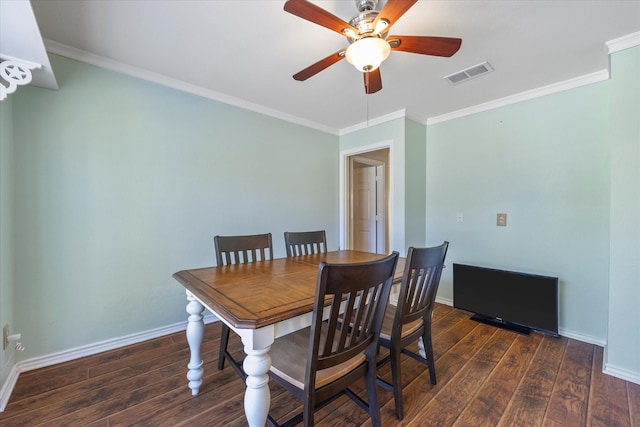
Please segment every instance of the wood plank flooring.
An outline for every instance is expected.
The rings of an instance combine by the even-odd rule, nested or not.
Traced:
[[[439,304],[434,311],[433,338],[438,384],[432,387],[426,367],[409,358],[403,359],[402,369],[405,418],[401,422],[395,418],[392,394],[378,387],[383,426],[568,426],[591,426],[640,427],[640,385],[602,374],[603,348],[562,337],[555,338],[535,333],[527,337],[469,320],[469,313]],[[198,396],[192,397],[185,378],[189,352],[184,333],[174,334],[77,360],[21,374],[5,412],[0,413],[0,426],[77,426],[102,427],[125,426],[246,426],[243,408],[244,384],[229,365],[221,372],[216,367],[220,328],[218,323],[207,325],[202,351],[205,367],[202,390]],[[316,412],[316,426],[351,426],[370,425],[367,415],[345,395]],[[300,409],[296,399],[271,381],[271,415],[281,421]],[[229,346],[240,355],[242,348],[239,339],[233,335]],[[354,390],[365,397],[363,381],[354,385]],[[378,374],[390,380],[390,372],[387,364]]]

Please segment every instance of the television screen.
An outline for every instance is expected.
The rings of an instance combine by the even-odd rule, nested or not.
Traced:
[[[498,325],[513,324],[555,335],[558,335],[558,278],[461,264],[453,263],[454,307],[475,313],[481,317],[474,320],[487,321]]]

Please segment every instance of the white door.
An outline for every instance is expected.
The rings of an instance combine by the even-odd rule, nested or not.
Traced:
[[[376,211],[377,190],[376,189],[376,166],[365,166],[353,168],[353,200],[353,249],[356,250],[370,252],[377,252],[377,234]]]

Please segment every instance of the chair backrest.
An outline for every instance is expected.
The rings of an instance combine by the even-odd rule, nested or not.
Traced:
[[[321,253],[327,253],[326,234],[324,230],[319,231],[299,232],[285,232],[284,235],[286,251],[287,257]]]
[[[316,371],[336,366],[364,352],[374,361],[377,351],[378,339],[399,253],[394,252],[390,255],[377,261],[352,264],[329,264],[322,262],[319,267],[308,357],[306,371],[305,384],[316,384]],[[323,322],[323,313],[326,303],[331,303],[328,307],[330,311],[328,318]]]
[[[266,234],[234,236],[215,236],[214,240],[216,257],[216,261],[218,266],[233,264],[240,264],[273,259],[272,236],[270,232]]]
[[[419,248],[409,247],[396,310],[392,333],[392,336],[399,336],[402,326],[413,322],[426,316],[431,316],[449,243],[445,241],[442,245],[426,248]]]

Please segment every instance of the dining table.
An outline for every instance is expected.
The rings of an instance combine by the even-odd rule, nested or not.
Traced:
[[[190,351],[187,380],[193,396],[197,395],[201,386],[204,372],[200,349],[204,334],[203,311],[207,309],[228,326],[241,338],[245,355],[242,368],[246,374],[244,401],[244,410],[249,426],[265,426],[270,408],[269,372],[271,361],[269,354],[270,347],[276,338],[310,326],[320,263],[344,264],[375,261],[383,258],[387,255],[350,250],[339,250],[322,253],[259,261],[250,263],[216,266],[179,271],[172,275],[186,290],[188,320],[186,330],[186,335]],[[401,281],[405,259],[399,258],[394,277],[394,282]]]

